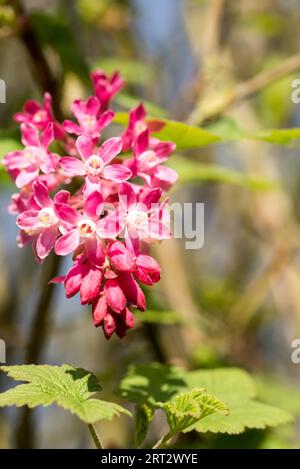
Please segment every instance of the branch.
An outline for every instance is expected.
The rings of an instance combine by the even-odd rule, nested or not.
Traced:
[[[300,54],[297,54],[288,58],[273,68],[259,73],[252,78],[236,86],[236,88],[224,94],[224,99],[222,99],[218,106],[213,108],[211,111],[206,109],[205,114],[201,107],[201,99],[199,105],[192,114],[188,122],[197,125],[203,124],[206,121],[213,120],[218,118],[231,107],[237,104],[243,100],[247,99],[271,83],[300,69]]]

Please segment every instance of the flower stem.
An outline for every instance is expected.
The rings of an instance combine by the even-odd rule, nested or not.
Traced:
[[[157,442],[153,447],[152,449],[157,449],[165,447],[170,441],[173,435],[169,432],[159,440]]]
[[[88,424],[88,428],[90,432],[92,438],[97,449],[103,449],[103,447],[100,439],[98,434],[97,433],[95,428],[92,424]]]

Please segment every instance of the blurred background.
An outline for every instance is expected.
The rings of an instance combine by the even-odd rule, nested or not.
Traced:
[[[128,84],[114,104],[116,110],[126,110],[145,99],[150,116],[163,116],[207,127],[234,141],[180,153],[177,165],[182,177],[171,193],[172,200],[178,202],[203,202],[205,206],[205,244],[201,250],[186,250],[184,240],[171,240],[156,248],[153,254],[159,258],[163,272],[162,281],[147,293],[149,312],[137,318],[138,327],[123,339],[105,340],[101,331],[93,328],[90,311],[83,308],[77,298],[66,301],[62,287],[55,287],[51,302],[39,296],[46,268],[35,264],[30,248],[19,250],[15,242],[17,231],[14,218],[6,212],[14,187],[2,171],[0,191],[0,337],[7,342],[7,364],[23,363],[31,357],[35,362],[52,364],[71,363],[87,368],[97,374],[104,389],[104,397],[119,401],[116,389],[129,364],[157,361],[195,368],[238,366],[250,371],[256,379],[260,395],[268,402],[275,403],[300,416],[300,365],[291,363],[292,341],[300,336],[300,283],[299,230],[300,160],[297,146],[274,145],[261,141],[240,139],[241,129],[249,131],[300,126],[300,106],[291,102],[292,81],[300,76],[299,43],[300,0],[88,0],[27,0],[22,2],[0,1],[0,78],[6,81],[6,104],[0,104],[0,155],[16,147],[17,129],[12,120],[13,113],[21,110],[26,99],[40,99],[46,89],[52,92],[57,116],[68,116],[72,99],[87,96],[90,91],[89,72],[99,67],[110,73],[117,68],[123,75]],[[85,427],[71,415],[52,406],[29,415],[27,411],[12,409],[0,413],[0,447],[79,448],[91,446]],[[279,448],[300,447],[300,425],[296,418],[295,423],[272,430],[250,430],[239,436],[194,435],[182,437],[178,444],[188,447],[232,447]],[[132,424],[125,418],[105,424],[102,439],[106,447],[133,447]],[[149,437],[151,442],[159,432],[161,422],[156,418]],[[49,304],[42,317],[36,317],[37,305]],[[272,187],[255,184],[256,179],[272,182]],[[5,389],[9,383],[1,376],[1,390]],[[46,68],[39,67],[41,56]],[[252,80],[257,74],[265,80]]]

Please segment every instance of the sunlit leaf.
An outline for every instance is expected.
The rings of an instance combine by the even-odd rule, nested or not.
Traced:
[[[94,423],[100,420],[111,420],[112,418],[121,414],[131,415],[127,410],[117,404],[92,398],[102,388],[94,375],[88,371],[81,368],[76,368],[70,365],[55,366],[43,365],[24,365],[20,366],[2,366],[0,369],[5,372],[14,380],[26,382],[26,384],[20,384],[0,394],[0,407],[11,406],[15,406],[20,407],[25,405],[31,408],[39,406],[48,406],[54,403],[76,415],[83,421],[87,423]]]

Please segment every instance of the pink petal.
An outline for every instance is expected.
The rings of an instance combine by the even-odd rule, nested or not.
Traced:
[[[159,240],[168,239],[172,236],[171,235],[170,231],[167,226],[163,223],[157,218],[149,218],[148,223],[147,233],[149,236],[151,238]]]
[[[107,303],[106,300],[105,296],[100,296],[100,297],[97,302],[93,305],[93,322],[95,326],[95,327],[99,327],[102,323],[108,311]]]
[[[65,282],[66,276],[64,275],[60,275],[55,277],[50,280],[49,284],[60,284]]]
[[[93,96],[92,96],[88,98],[86,104],[86,112],[91,115],[96,115],[98,112],[100,108],[100,103],[97,97]]]
[[[24,123],[22,124],[21,125],[21,139],[24,146],[34,146],[38,147],[40,145],[39,138],[39,134],[37,128],[30,124]]]
[[[79,125],[70,120],[65,120],[63,124],[63,126],[66,132],[77,135],[80,135],[82,131]]]
[[[53,200],[55,204],[68,204],[70,199],[70,192],[65,190],[61,190],[55,195]]]
[[[144,204],[147,208],[149,211],[151,208],[152,204],[157,204],[159,201],[162,195],[162,191],[161,189],[157,187],[158,188],[149,188],[140,193],[139,201]]]
[[[74,157],[70,157],[66,156],[67,157],[63,157],[59,160],[59,164],[62,169],[66,175],[71,177],[78,176],[82,176],[86,174],[86,170],[84,164],[78,158]]]
[[[37,254],[40,259],[45,259],[49,254],[53,248],[57,237],[57,228],[56,226],[52,226],[42,231],[38,237],[36,245],[36,250]]]
[[[160,280],[160,267],[156,260],[150,256],[146,255],[140,255],[137,257],[136,264],[137,267],[134,275],[138,280],[144,284],[148,285],[152,285]]]
[[[93,236],[95,237],[90,238],[85,241],[85,252],[88,258],[91,263],[92,264],[98,267],[102,267],[105,260],[105,255],[103,249],[102,244],[100,240],[97,236]]]
[[[33,184],[33,190],[35,202],[42,208],[45,207],[52,207],[53,203],[49,196],[48,190],[45,184],[39,180],[35,180]]]
[[[85,179],[85,183],[83,187],[83,193],[84,197],[86,197],[93,192],[96,191],[100,192],[101,190],[101,185],[99,176],[87,176]]]
[[[98,297],[99,297],[101,285],[103,274],[101,270],[93,267],[92,266],[84,276],[81,283],[80,290],[81,304],[87,304],[91,303]]]
[[[146,302],[145,297],[143,292],[131,274],[125,273],[120,273],[118,277],[119,283],[126,297],[128,302],[142,311],[146,310]]]
[[[77,140],[76,142],[76,146],[78,151],[80,155],[84,160],[91,156],[93,152],[93,142],[91,138],[85,135],[81,135]]]
[[[35,230],[41,227],[41,224],[38,216],[39,212],[35,210],[27,210],[20,214],[17,218],[16,222],[19,227],[20,228],[26,230]]]
[[[16,186],[20,189],[30,183],[36,179],[39,173],[39,170],[35,168],[28,168],[23,170],[18,174],[18,175],[15,181]]]
[[[176,144],[167,141],[161,142],[160,141],[152,147],[158,157],[164,158],[169,156],[172,152],[174,152],[176,148]]]
[[[121,183],[129,179],[132,175],[131,170],[123,165],[119,164],[113,164],[108,166],[107,166],[103,169],[102,174],[102,175],[105,179],[120,183]]]
[[[173,169],[162,165],[160,165],[156,167],[155,172],[152,178],[152,185],[161,187],[162,189],[166,191],[177,181],[178,177],[179,177],[177,172]]]
[[[80,217],[79,213],[74,208],[67,204],[61,203],[57,204],[55,204],[55,212],[58,218],[63,222],[67,224],[72,226],[76,226],[78,221]]]
[[[94,191],[88,196],[84,203],[84,212],[86,216],[93,219],[97,219],[101,213],[103,209],[103,198],[100,192],[96,191]]]
[[[115,137],[107,140],[103,143],[98,152],[98,155],[103,159],[104,163],[108,164],[111,161],[122,151],[122,138],[120,137]]]
[[[111,263],[114,268],[120,271],[129,271],[129,272],[133,270],[135,266],[135,260],[132,254],[125,246],[122,242],[116,241],[111,244],[108,249],[108,254]]]
[[[125,182],[121,184],[120,189],[119,197],[120,199],[120,205],[121,209],[127,210],[130,206],[136,203],[136,195],[131,184],[126,182]]]
[[[49,122],[46,127],[43,131],[41,137],[41,143],[44,148],[47,149],[50,144],[54,139],[54,124],[51,122]]]
[[[149,129],[144,130],[146,131],[141,132],[138,136],[134,145],[134,153],[135,155],[139,155],[148,150],[149,144],[149,138],[150,134]]]
[[[115,115],[115,114],[113,111],[109,110],[107,111],[105,111],[100,117],[98,121],[98,126],[99,130],[101,130],[109,125],[112,121]]]
[[[109,312],[105,315],[104,319],[103,328],[106,338],[109,339],[115,331],[117,326],[116,321],[112,314],[110,314]]]
[[[84,271],[80,262],[78,260],[72,267],[69,271],[65,279],[65,289],[67,298],[70,298],[74,296],[79,291]]]
[[[119,313],[125,308],[127,301],[126,297],[123,292],[123,291],[120,286],[117,279],[109,279],[108,281],[107,279],[105,286],[105,290],[107,302],[111,309],[117,313]]]
[[[55,253],[58,255],[63,255],[61,256],[67,255],[74,251],[78,247],[80,239],[79,233],[77,229],[75,229],[68,232],[57,240],[55,246]]]

